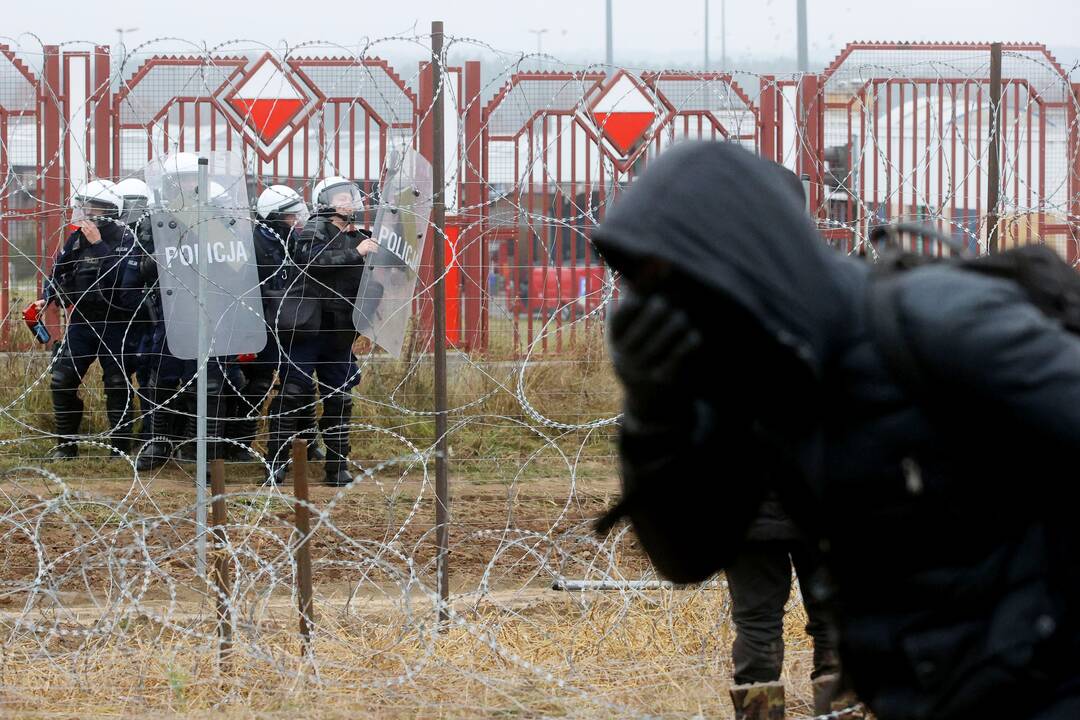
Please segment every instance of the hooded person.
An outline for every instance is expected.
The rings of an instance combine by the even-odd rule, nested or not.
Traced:
[[[775,166],[732,144],[684,143],[659,156],[608,213],[592,239],[612,268],[622,274],[628,290],[608,321],[612,361],[627,393],[620,442],[624,498],[600,524],[601,531],[626,515],[660,573],[679,582],[698,582],[734,562],[763,498],[774,491],[797,524],[819,546],[830,579],[802,589],[835,608],[842,666],[855,691],[882,720],[998,717],[1051,719],[1080,716],[1076,615],[1080,591],[1080,571],[1070,559],[1078,540],[1064,503],[1050,501],[1063,465],[1080,447],[1080,341],[1033,307],[1016,283],[938,265],[914,270],[900,278],[895,302],[913,354],[926,367],[927,393],[914,393],[893,376],[877,344],[864,302],[873,282],[870,266],[827,249],[792,193],[779,192]],[[1010,442],[984,442],[987,427]]]
[[[774,489],[766,494],[748,531],[742,548],[724,571],[731,598],[731,616],[736,631],[732,646],[733,686],[730,692],[737,720],[765,720],[770,712],[783,714],[784,688],[781,678],[784,655],[783,622],[791,590],[793,569],[802,588],[809,588],[820,579],[822,569],[817,550],[789,517]],[[814,642],[810,678],[813,689],[815,714],[823,714],[855,704],[849,693],[840,693],[837,684],[839,666],[829,608],[812,593],[804,593],[802,598],[807,618],[806,631]],[[799,178],[787,168],[777,164],[773,166],[778,175],[775,192],[789,194],[804,208],[806,200],[805,190]]]

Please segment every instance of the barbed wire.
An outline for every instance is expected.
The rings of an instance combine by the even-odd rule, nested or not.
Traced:
[[[589,245],[590,230],[652,159],[677,142],[698,138],[736,141],[809,178],[809,210],[826,240],[846,253],[875,255],[867,239],[874,223],[914,215],[982,251],[987,247],[986,164],[990,137],[1001,139],[1001,242],[1046,242],[1076,261],[1077,67],[1062,72],[1046,52],[1005,49],[1007,108],[997,128],[985,113],[986,52],[965,47],[858,47],[830,72],[810,76],[688,72],[566,63],[550,55],[508,51],[466,36],[449,36],[435,73],[394,69],[374,54],[393,51],[426,61],[431,36],[412,31],[347,46],[318,41],[279,45],[239,38],[212,45],[160,37],[136,45],[103,77],[62,93],[45,78],[46,55],[79,63],[93,79],[94,43],[72,41],[50,49],[34,35],[18,36],[0,60],[0,106],[34,129],[32,149],[8,124],[0,126],[0,234],[7,284],[1,303],[9,353],[0,359],[0,525],[4,551],[0,585],[6,696],[34,693],[47,707],[275,713],[305,699],[347,711],[458,715],[497,711],[590,716],[725,713],[732,623],[726,586],[635,588],[654,574],[626,529],[600,540],[591,523],[619,493],[613,434],[622,404],[603,346],[603,320],[620,284]],[[257,318],[274,353],[268,386],[248,401],[245,375],[268,372],[230,356],[189,362],[173,384],[152,382],[168,352],[138,344],[163,323],[111,305],[88,350],[70,336],[84,298],[62,312],[51,353],[35,351],[16,314],[51,275],[77,179],[146,177],[143,165],[179,151],[231,150],[243,156],[243,199],[200,218],[195,234],[228,217],[237,233],[278,239],[292,283],[317,279],[276,225],[252,214],[254,191],[282,181],[314,203],[313,188],[324,175],[350,174],[368,196],[367,227],[382,196],[394,147],[427,151],[427,132],[441,91],[450,107],[446,182],[432,190],[448,199],[454,232],[430,233],[428,243],[450,243],[448,269],[439,276],[421,271],[404,304],[410,328],[398,359],[365,340],[356,344],[358,387],[319,386],[329,366],[297,362],[278,313],[265,315],[259,299],[273,289],[267,276],[239,297],[221,275],[204,274],[207,291],[231,298],[213,322],[212,344],[230,336],[229,317]],[[221,374],[219,399],[211,405],[212,447],[229,458],[223,501],[227,516],[205,571],[198,568],[192,470],[178,451],[158,467],[141,467],[157,415],[174,417],[170,440],[189,446],[197,371]],[[443,604],[435,554],[435,509],[430,297],[437,282],[449,286],[464,332],[453,339],[447,436],[451,481],[451,601]],[[281,444],[348,433],[350,482],[295,500],[286,485],[262,482],[281,462],[268,446],[275,421],[319,415],[336,388],[357,402],[347,417],[281,431]],[[266,143],[252,110],[240,113],[227,100],[266,57],[305,102]],[[122,395],[93,372],[78,379],[86,411],[74,433],[60,432],[51,406],[57,368],[73,353],[124,369]],[[796,700],[809,706],[809,653],[798,585],[789,604],[785,676]],[[162,265],[143,226],[164,209],[158,201],[130,228],[135,242],[113,261],[153,264],[160,279],[193,296],[188,276]],[[297,550],[306,544],[313,555],[314,607],[309,641],[296,628],[300,586]],[[620,106],[653,116],[627,146],[615,134]],[[322,388],[289,408],[278,402],[286,375]],[[79,458],[60,463],[44,457],[50,445],[79,449]],[[60,120],[56,143],[40,143],[47,113]],[[570,577],[599,588],[560,593],[550,587]],[[99,274],[79,297],[112,293]],[[98,136],[97,115],[104,96],[111,129]],[[314,519],[307,536],[296,528],[297,507]],[[234,630],[224,655],[218,611]],[[482,58],[477,69],[460,68],[450,55]],[[855,706],[815,717],[841,719],[864,711]],[[100,411],[122,396],[120,421]],[[225,590],[214,569],[219,558],[231,579]],[[143,282],[140,308],[150,302],[155,285]],[[24,76],[11,58],[37,68]],[[5,104],[33,107],[18,117]]]

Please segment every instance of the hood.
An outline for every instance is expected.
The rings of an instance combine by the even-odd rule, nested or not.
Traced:
[[[853,307],[848,271],[853,262],[826,247],[806,214],[803,200],[787,170],[732,143],[683,142],[656,158],[630,188],[618,197],[593,235],[594,244],[612,268],[632,278],[636,267],[652,257],[666,262],[706,293],[736,304],[751,315],[767,333],[793,352],[819,378],[829,357],[849,326]]]

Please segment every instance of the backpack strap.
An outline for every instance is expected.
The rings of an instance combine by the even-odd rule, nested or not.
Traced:
[[[909,341],[900,316],[898,298],[902,274],[873,272],[870,278],[867,289],[867,318],[871,339],[883,358],[889,372],[900,385],[916,397],[924,396],[926,379],[920,363],[911,350]]]

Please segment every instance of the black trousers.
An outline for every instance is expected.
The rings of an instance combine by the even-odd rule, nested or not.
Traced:
[[[820,566],[813,554],[802,543],[787,541],[753,541],[748,543],[732,565],[727,568],[726,575],[732,600],[736,636],[732,649],[735,684],[777,681],[780,677],[784,655],[783,626],[784,608],[791,591],[791,574],[793,565],[803,590],[803,599],[809,620],[806,628],[814,643],[812,679],[839,671],[834,633],[827,608],[815,600],[807,589]]]

